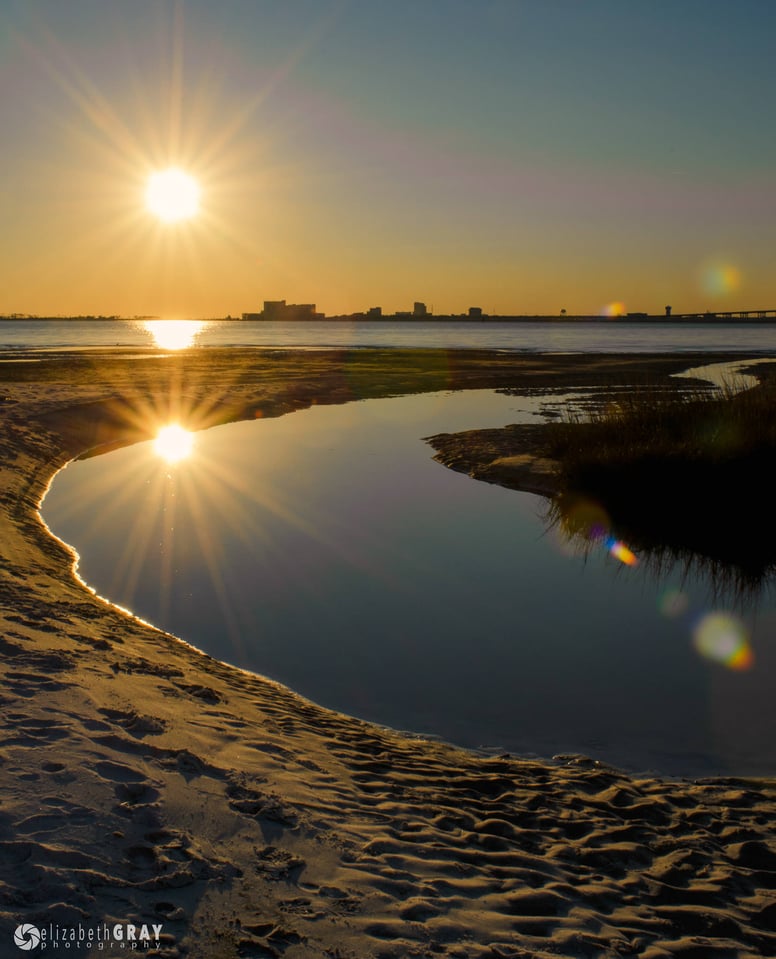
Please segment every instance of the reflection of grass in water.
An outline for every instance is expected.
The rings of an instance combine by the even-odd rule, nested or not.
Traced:
[[[634,552],[639,566],[656,579],[663,582],[679,571],[682,582],[694,578],[707,585],[709,597],[717,601],[723,600],[741,606],[754,602],[766,587],[776,584],[776,547],[773,542],[753,543],[751,531],[742,531],[736,541],[727,542],[723,550],[715,540],[708,549],[695,538],[688,535],[681,522],[665,526],[652,522],[649,514],[640,514],[635,523],[630,524],[609,516],[600,504],[596,502],[597,511],[607,519],[606,533],[609,538],[621,542]],[[606,548],[606,538],[579,521],[578,512],[579,498],[576,493],[565,492],[550,502],[545,519],[548,526],[556,530],[585,558],[594,551]]]
[[[608,408],[583,418],[576,415],[548,426],[546,453],[561,463],[562,494],[551,505],[549,520],[577,541],[586,536],[572,506],[581,496],[603,506],[615,535],[625,541],[655,573],[664,574],[678,563],[687,571],[707,579],[715,593],[733,593],[739,601],[752,596],[776,575],[776,507],[773,481],[776,470],[776,389],[760,386],[742,393],[728,387],[722,395],[690,393],[671,395],[633,393]]]

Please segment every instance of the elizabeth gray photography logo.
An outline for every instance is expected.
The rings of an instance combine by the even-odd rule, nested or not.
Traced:
[[[30,923],[18,924],[13,935],[14,943],[21,951],[41,950],[129,951],[137,952],[160,948],[163,924],[140,924],[121,922],[110,924],[104,922],[93,926],[86,926],[80,923],[76,926],[66,926],[50,923],[39,927]]]

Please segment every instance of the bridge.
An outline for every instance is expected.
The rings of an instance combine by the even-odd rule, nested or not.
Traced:
[[[753,320],[763,320],[767,319],[776,320],[776,309],[767,309],[762,310],[706,311],[702,313],[671,314],[671,319],[728,319]]]

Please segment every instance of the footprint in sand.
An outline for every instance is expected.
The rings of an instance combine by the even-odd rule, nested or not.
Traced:
[[[93,769],[99,777],[116,783],[147,782],[147,777],[143,772],[124,764],[116,763],[111,761],[103,760],[94,764]]]

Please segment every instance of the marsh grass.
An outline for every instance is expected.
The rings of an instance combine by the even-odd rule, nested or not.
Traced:
[[[776,448],[776,386],[760,386],[743,391],[735,380],[725,385],[721,392],[704,390],[658,391],[645,388],[618,395],[616,400],[590,413],[573,413],[551,426],[547,433],[548,453],[560,461],[566,474],[656,458],[675,464],[684,463],[719,464],[746,454]]]
[[[682,391],[674,394],[638,389],[587,415],[573,414],[547,427],[545,453],[560,463],[562,493],[552,506],[550,520],[564,528],[572,504],[583,498],[601,505],[617,535],[656,567],[680,560],[686,567],[705,563],[715,582],[736,584],[745,590],[757,587],[776,574],[776,388],[764,384],[741,392],[733,381],[720,392]]]

